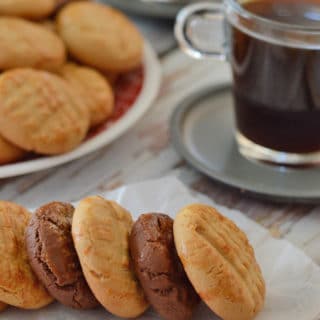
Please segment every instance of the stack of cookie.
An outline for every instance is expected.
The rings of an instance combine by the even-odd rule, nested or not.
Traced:
[[[131,22],[119,11],[104,5],[87,1],[43,0],[13,0],[0,2],[0,165],[20,160],[30,152],[45,155],[58,155],[76,148],[85,138],[89,130],[107,121],[112,115],[114,108],[114,98],[112,82],[119,74],[128,72],[141,65],[143,54],[143,38]]]
[[[142,214],[134,224],[131,214],[117,203],[98,197],[89,197],[81,201],[75,209],[69,204],[57,202],[50,203],[40,208],[32,215],[25,209],[15,204],[7,202],[0,202],[0,290],[0,300],[7,304],[26,309],[36,309],[44,307],[55,299],[69,307],[79,309],[90,309],[101,305],[112,314],[124,318],[134,318],[143,314],[150,304],[164,320],[190,320],[201,298],[213,312],[225,320],[252,320],[263,307],[265,295],[265,284],[253,250],[246,236],[236,225],[209,206],[198,204],[188,206],[180,211],[174,222],[168,215],[156,213]]]

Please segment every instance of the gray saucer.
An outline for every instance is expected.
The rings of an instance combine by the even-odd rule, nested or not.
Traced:
[[[181,103],[174,113],[171,120],[171,133],[174,145],[180,154],[193,166],[203,173],[216,180],[260,197],[271,198],[278,201],[295,202],[320,202],[320,168],[313,168],[295,169],[273,166],[261,163],[251,162],[240,155],[233,135],[235,129],[233,113],[231,88],[226,85],[221,87],[207,89],[196,96],[192,96]]]
[[[109,4],[127,12],[146,16],[162,18],[175,18],[177,14],[182,7],[182,5],[180,4],[153,3],[149,3],[138,0],[98,0],[102,2]]]

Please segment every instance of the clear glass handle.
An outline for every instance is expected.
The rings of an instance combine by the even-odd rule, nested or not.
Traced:
[[[227,48],[225,32],[225,19],[223,11],[223,5],[221,1],[217,2],[206,2],[194,4],[187,6],[180,11],[177,17],[175,27],[175,36],[182,50],[189,55],[196,59],[211,58],[222,60],[227,60]]]

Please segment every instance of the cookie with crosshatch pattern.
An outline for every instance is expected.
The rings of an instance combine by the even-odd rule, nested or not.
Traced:
[[[4,201],[0,201],[0,264],[0,301],[24,309],[37,309],[45,306],[52,302],[52,298],[36,277],[29,264],[25,239],[25,231],[31,217],[31,214],[24,208],[16,204]]]
[[[219,316],[225,320],[249,320],[254,318],[263,307],[265,296],[265,283],[259,266],[256,261],[254,251],[245,234],[230,220],[222,215],[212,207],[199,204],[193,204],[182,209],[178,214],[174,223],[174,234],[176,249],[191,283],[204,302]]]
[[[64,80],[58,76],[45,71],[29,69],[15,69],[7,72],[0,75],[0,134],[6,139],[16,145],[25,150],[43,154],[52,155],[64,153],[73,149],[79,145],[85,137],[89,127],[90,118],[88,109],[79,96],[79,94]]]

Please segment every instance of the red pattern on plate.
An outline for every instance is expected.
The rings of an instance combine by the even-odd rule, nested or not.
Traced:
[[[135,70],[122,75],[118,78],[114,86],[115,102],[115,106],[113,115],[107,121],[107,122],[91,130],[86,138],[89,139],[104,131],[121,118],[129,111],[134,104],[140,94],[143,86],[144,78],[144,70],[142,66]]]

